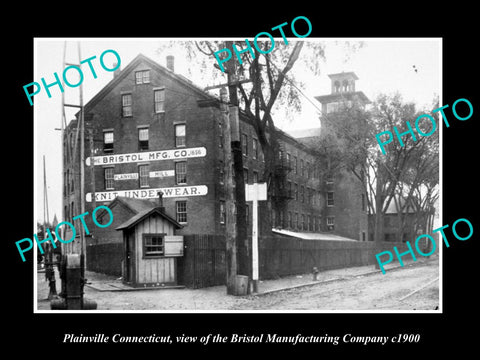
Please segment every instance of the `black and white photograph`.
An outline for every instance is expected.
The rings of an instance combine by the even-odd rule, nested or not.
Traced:
[[[7,82],[4,86],[8,112],[4,120],[3,187],[5,254],[5,351],[21,356],[31,347],[36,357],[67,356],[90,357],[163,356],[285,357],[306,355],[324,359],[352,356],[434,356],[452,351],[470,353],[476,342],[475,322],[478,244],[477,178],[478,94],[476,77],[475,12],[465,4],[423,6],[403,2],[383,4],[314,3],[311,8],[303,4],[277,3],[263,11],[257,3],[166,4],[67,4],[55,15],[53,5],[27,6],[8,23],[3,50]]]
[[[377,38],[333,39],[262,36],[253,41],[237,39],[35,39],[36,78],[44,77],[30,89],[35,106],[37,237],[47,245],[44,255],[36,251],[36,311],[58,310],[144,311],[311,311],[441,311],[440,203],[440,113],[433,111],[441,106],[442,41],[438,38]],[[299,18],[296,23],[312,26],[307,18]],[[458,104],[459,113],[469,109],[465,104]],[[55,72],[63,81],[55,82]]]

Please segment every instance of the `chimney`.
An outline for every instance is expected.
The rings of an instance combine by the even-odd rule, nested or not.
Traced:
[[[228,102],[228,92],[226,88],[225,87],[221,87],[223,88],[220,88],[220,98],[222,102]]]
[[[165,209],[163,205],[163,197],[164,193],[162,191],[158,191],[157,193],[158,197],[158,204],[157,208],[161,211],[159,212],[165,213]]]
[[[118,76],[121,71],[121,68],[119,67],[114,71],[113,76],[115,79]],[[113,68],[117,67],[118,63],[115,62],[113,65]]]
[[[166,58],[167,65],[167,69],[168,69],[173,72],[174,72],[174,56],[172,55],[168,55]]]

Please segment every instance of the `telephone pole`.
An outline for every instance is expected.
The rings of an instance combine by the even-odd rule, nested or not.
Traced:
[[[251,247],[248,240],[247,232],[244,171],[243,164],[242,144],[240,138],[238,98],[237,91],[238,82],[236,66],[236,62],[232,59],[226,63],[227,79],[230,103],[230,120],[232,128],[231,149],[233,159],[236,207],[237,247],[237,266],[238,274],[248,276],[251,280],[251,266],[250,257]],[[233,41],[225,41],[225,47],[232,49]]]

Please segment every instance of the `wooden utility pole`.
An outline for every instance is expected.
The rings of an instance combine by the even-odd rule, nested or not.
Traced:
[[[226,245],[226,276],[227,294],[231,295],[235,295],[235,287],[237,271],[237,240],[236,221],[235,216],[236,212],[235,205],[235,196],[233,176],[233,163],[231,147],[231,131],[229,115],[229,107],[227,101],[227,93],[225,87],[220,90],[221,96],[222,127],[224,143],[223,145],[225,158],[224,158],[225,190],[226,195],[225,204]]]
[[[230,105],[230,121],[232,129],[231,148],[233,158],[236,208],[237,256],[237,268],[238,274],[248,276],[251,280],[251,266],[250,257],[251,247],[248,240],[247,231],[245,191],[245,185],[243,162],[242,145],[240,137],[239,102],[237,92],[237,87],[240,82],[237,77],[236,61],[232,59],[226,63],[226,68]],[[225,41],[225,48],[233,49],[233,41]],[[251,80],[243,80],[246,82]]]

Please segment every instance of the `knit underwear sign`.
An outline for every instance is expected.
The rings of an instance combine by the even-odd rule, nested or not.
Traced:
[[[143,199],[149,199],[158,198],[158,193],[159,191],[163,192],[163,197],[166,198],[182,197],[197,196],[205,196],[208,192],[208,187],[205,185],[199,185],[195,186],[187,186],[149,189],[141,190],[143,189],[122,190],[102,192],[95,192],[95,201],[112,201],[118,196]],[[86,202],[92,202],[92,193],[86,193]]]

